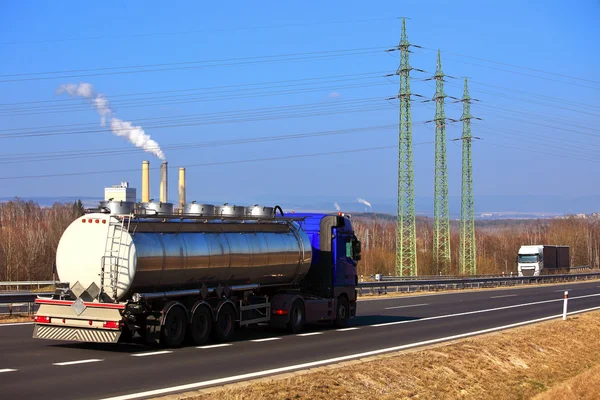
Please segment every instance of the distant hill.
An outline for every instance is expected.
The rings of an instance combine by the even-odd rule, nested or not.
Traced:
[[[476,218],[480,219],[531,218],[551,218],[562,215],[569,214],[600,212],[600,196],[581,196],[577,197],[559,196],[525,195],[515,195],[489,196],[476,196],[475,201]],[[260,204],[271,205],[277,204],[282,206],[284,210],[305,211],[318,211],[331,212],[336,211],[335,202],[342,211],[356,213],[365,212],[395,215],[397,207],[395,199],[375,198],[367,198],[372,204],[372,208],[366,207],[356,201],[356,197],[342,196],[332,197],[295,196],[279,195],[263,195],[245,199],[231,199],[228,203],[244,205]],[[70,196],[48,197],[23,197],[24,200],[33,200],[44,206],[50,206],[55,202],[71,202],[81,199],[85,207],[96,206],[103,197],[81,196]],[[416,214],[431,217],[433,213],[433,199],[429,197],[415,197]],[[449,196],[449,205],[451,218],[456,219],[460,218],[460,198],[456,196]],[[197,199],[199,203],[219,204],[221,202],[208,199]],[[0,202],[8,201],[13,198],[0,197]]]

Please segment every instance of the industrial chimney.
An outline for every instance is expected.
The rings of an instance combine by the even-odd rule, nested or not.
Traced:
[[[168,203],[168,164],[165,160],[161,165],[160,172],[160,202],[163,203]]]
[[[141,201],[144,203],[148,203],[150,200],[150,190],[149,167],[149,161],[143,161],[142,166],[142,197]]]
[[[178,189],[179,197],[179,209],[182,210],[186,203],[186,195],[185,168],[181,167],[179,169],[179,185]]]

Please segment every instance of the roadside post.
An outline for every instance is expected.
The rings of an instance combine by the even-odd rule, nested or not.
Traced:
[[[563,320],[566,320],[567,314],[568,295],[568,291],[565,291],[564,294],[563,312]]]

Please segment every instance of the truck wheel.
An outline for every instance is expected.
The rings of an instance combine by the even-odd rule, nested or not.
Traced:
[[[303,330],[305,322],[305,308],[302,300],[298,299],[292,304],[289,315],[289,321],[287,325],[290,331],[295,334],[300,332]]]
[[[210,336],[212,324],[212,316],[210,312],[206,306],[198,306],[195,311],[192,317],[191,323],[189,327],[189,336],[192,342],[196,345],[201,345],[207,342]]]
[[[340,328],[347,327],[350,312],[349,303],[346,297],[340,296],[337,301],[336,318],[334,322],[335,327]]]
[[[180,306],[173,306],[168,312],[161,330],[161,343],[167,347],[180,347],[185,338],[187,320],[185,311]]]
[[[221,342],[225,342],[231,340],[234,334],[235,326],[235,322],[236,316],[234,308],[230,305],[226,303],[219,311],[217,315],[216,321],[212,327],[212,335],[215,340]]]

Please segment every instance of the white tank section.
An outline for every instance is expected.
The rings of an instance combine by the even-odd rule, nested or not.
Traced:
[[[78,218],[65,231],[58,244],[56,264],[59,279],[72,287],[78,282],[84,289],[93,284],[100,288],[113,300],[122,300],[133,292],[177,290],[222,284],[233,285],[251,283],[263,285],[288,285],[298,281],[307,273],[310,267],[312,254],[310,240],[305,232],[296,223],[287,221],[253,222],[248,220],[223,222],[219,219],[213,221],[144,219],[132,221],[128,232],[126,223],[122,235],[119,220],[109,214],[94,213]],[[104,283],[101,278],[103,261],[105,266]],[[112,293],[116,287],[116,297]]]

